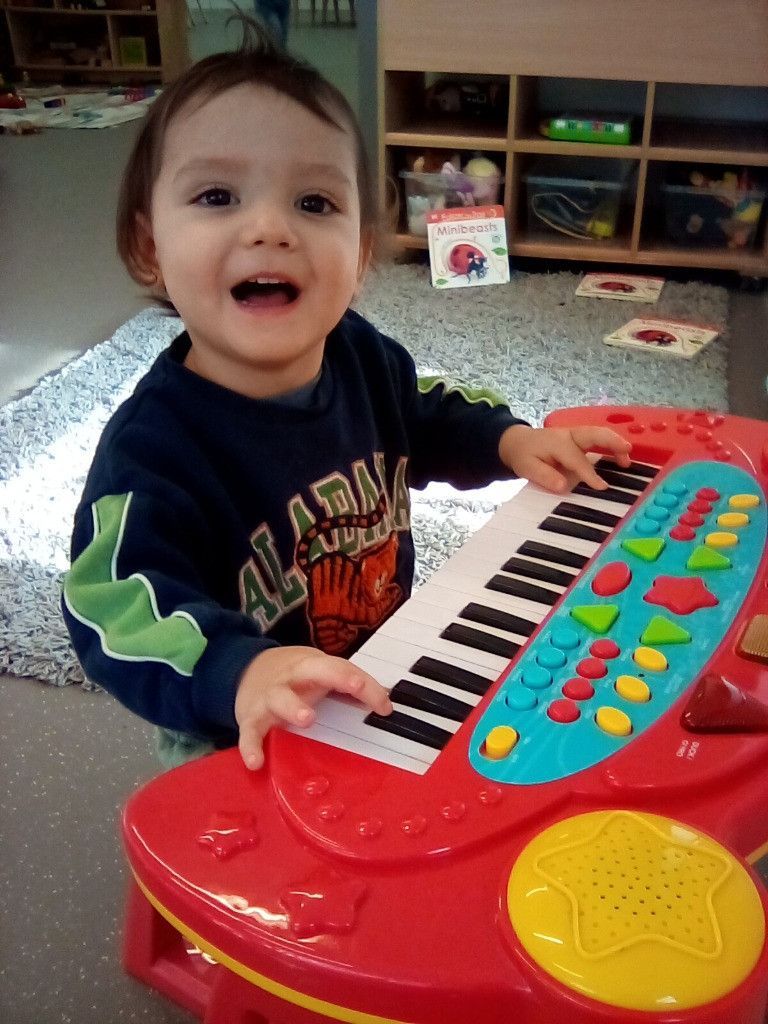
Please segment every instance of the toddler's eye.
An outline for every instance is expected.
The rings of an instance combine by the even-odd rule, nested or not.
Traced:
[[[225,207],[234,202],[234,198],[232,194],[228,189],[217,187],[206,189],[206,190],[196,197],[195,202],[198,205],[213,207]]]
[[[332,202],[324,196],[319,194],[311,194],[302,197],[299,202],[299,207],[301,211],[315,214],[327,214],[333,212],[336,208]]]

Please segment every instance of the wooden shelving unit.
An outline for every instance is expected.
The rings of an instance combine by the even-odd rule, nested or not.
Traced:
[[[184,0],[107,0],[107,7],[82,9],[74,6],[76,0],[0,0],[8,27],[15,72],[20,81],[25,75],[32,83],[60,82],[64,83],[107,83],[168,81],[178,75],[188,63],[186,35],[186,8]],[[140,40],[137,57],[134,43],[134,54],[126,60],[126,40]]]
[[[615,19],[609,47],[602,28],[607,12],[601,0],[548,0],[546,11],[523,0],[489,0],[470,8],[454,0],[391,0],[379,6],[379,170],[382,204],[389,207],[396,187],[401,208],[393,239],[397,248],[426,249],[426,239],[407,233],[399,171],[406,169],[408,151],[440,149],[468,157],[478,150],[496,162],[504,174],[503,196],[511,255],[660,266],[732,269],[748,277],[768,277],[767,199],[753,248],[680,247],[665,237],[660,184],[672,165],[710,164],[723,168],[747,168],[768,188],[768,8],[743,0],[734,0],[726,9],[709,0],[648,0],[642,5],[618,3],[612,9]],[[527,216],[525,174],[542,155],[563,167],[586,157],[632,162],[632,184],[614,239],[588,241],[535,228]],[[538,131],[540,118],[569,109],[551,107],[553,94],[570,97],[575,109],[585,111],[592,95],[594,114],[617,113],[633,117],[633,135],[629,146],[551,141]],[[425,88],[439,78],[458,76],[480,82],[496,82],[509,89],[509,103],[487,122],[426,113]],[[645,55],[645,74],[640,74],[639,55]]]

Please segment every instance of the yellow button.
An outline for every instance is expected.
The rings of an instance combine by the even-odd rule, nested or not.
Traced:
[[[507,726],[496,726],[489,733],[485,741],[485,753],[488,758],[495,760],[499,760],[507,756],[518,742],[519,735],[514,728]]]
[[[647,684],[638,677],[630,675],[620,675],[617,679],[615,685],[615,689],[618,694],[627,700],[638,703],[647,702],[650,698],[650,690]]]
[[[705,544],[712,548],[726,548],[734,546],[738,543],[738,536],[731,532],[718,532],[716,531],[708,534],[705,538]]]
[[[730,497],[729,502],[729,507],[736,509],[747,509],[756,507],[760,504],[760,500],[759,496],[752,494],[737,494]]]
[[[719,515],[717,519],[717,524],[725,528],[737,528],[747,525],[750,521],[749,516],[742,512],[730,512]]]
[[[633,655],[633,660],[642,668],[652,671],[664,671],[668,665],[667,659],[663,653],[653,648],[641,646],[636,649]]]
[[[608,706],[602,706],[597,711],[595,720],[598,726],[608,734],[620,737],[628,736],[632,731],[632,726],[631,721],[627,715],[619,709]]]

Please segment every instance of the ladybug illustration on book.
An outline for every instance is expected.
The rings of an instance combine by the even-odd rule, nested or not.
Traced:
[[[478,280],[486,276],[488,269],[487,264],[488,258],[479,247],[460,242],[451,249],[448,259],[448,265],[453,272],[458,275],[466,275],[469,282],[474,271]]]
[[[634,286],[629,283],[611,280],[601,282],[600,286],[601,290],[624,293],[632,293],[636,290]]]
[[[661,346],[672,344],[678,341],[677,337],[667,331],[656,329],[644,329],[634,333],[634,337],[649,344],[653,344]]]

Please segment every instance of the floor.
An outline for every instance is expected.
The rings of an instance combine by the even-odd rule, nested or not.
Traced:
[[[71,687],[59,689],[30,680],[2,677],[0,713],[0,951],[0,1019],[11,1024],[108,1024],[127,1021],[179,1024],[192,1018],[125,976],[120,969],[120,920],[126,872],[118,840],[118,810],[135,787],[157,772],[150,729],[106,696]],[[52,132],[31,138],[0,138],[0,222],[3,226],[4,271],[0,278],[0,404],[84,348],[110,336],[116,327],[146,303],[117,262],[112,241],[115,184],[137,129],[136,123],[102,132]],[[732,291],[730,397],[732,412],[768,420],[765,380],[768,369],[768,298]],[[293,33],[294,45],[328,70],[355,103],[355,35],[347,29],[301,28]],[[223,39],[224,27],[218,22],[193,28],[193,51],[200,54]]]

